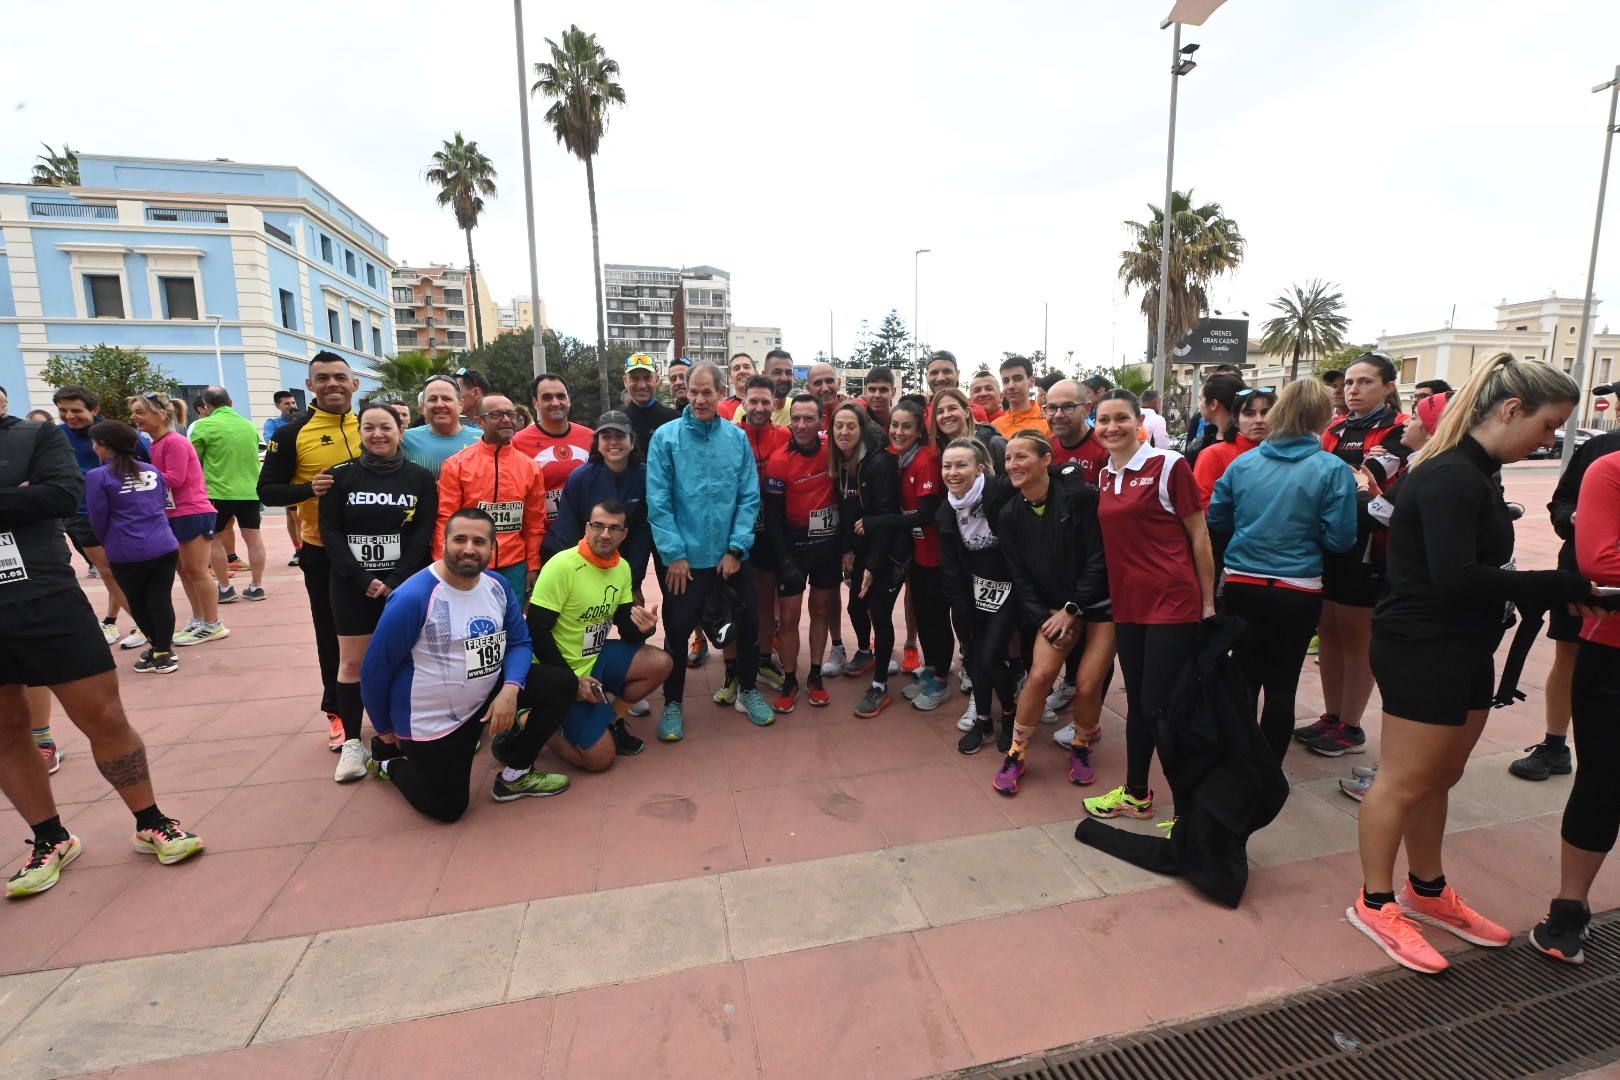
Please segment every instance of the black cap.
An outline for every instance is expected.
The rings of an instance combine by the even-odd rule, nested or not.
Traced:
[[[954,366],[959,366],[954,353],[948,350],[941,349],[931,352],[927,361],[931,364],[934,360],[948,360]]]
[[[630,419],[627,414],[619,410],[609,410],[600,415],[595,426],[595,431],[610,430],[616,430],[633,437],[633,430]]]

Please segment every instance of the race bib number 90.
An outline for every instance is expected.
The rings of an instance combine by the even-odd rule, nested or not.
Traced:
[[[604,621],[587,625],[584,631],[581,652],[582,657],[591,656],[599,654],[607,640],[612,625],[611,621]]]
[[[1012,588],[1011,583],[991,580],[974,575],[972,581],[975,608],[981,611],[992,613],[999,612],[1010,594]]]
[[[8,532],[0,532],[0,584],[7,584],[27,580],[28,576],[19,548],[12,533]]]
[[[808,518],[808,536],[813,539],[823,539],[836,535],[839,524],[839,514],[837,505],[811,511]]]
[[[493,502],[481,501],[478,506],[490,515],[494,522],[497,533],[509,533],[518,531],[522,528],[524,513],[524,505],[521,501],[503,502]]]
[[[465,640],[465,661],[466,679],[471,680],[485,678],[500,671],[504,662],[506,633],[502,630]]]
[[[390,569],[397,565],[401,557],[402,547],[400,534],[377,534],[373,535],[349,535],[348,541],[351,552],[362,568],[370,570],[381,569]]]

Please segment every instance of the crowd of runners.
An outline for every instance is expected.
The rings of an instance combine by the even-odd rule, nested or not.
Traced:
[[[48,779],[62,759],[48,724],[53,693],[135,818],[134,846],[168,865],[201,852],[204,841],[159,810],[140,737],[122,710],[112,648],[141,649],[134,673],[176,672],[187,650],[229,636],[222,606],[265,598],[261,506],[283,508],[309,604],[335,781],[386,780],[419,812],[449,823],[466,811],[476,756],[486,740],[498,765],[489,795],[498,802],[565,792],[568,776],[538,766],[543,751],[568,770],[603,771],[647,748],[630,723],[672,745],[714,714],[686,700],[686,676],[715,650],[724,669],[711,701],[767,728],[799,707],[829,708],[829,679],[860,680],[855,717],[892,724],[894,707],[932,713],[960,694],[960,754],[995,748],[994,791],[1015,798],[1030,768],[1064,769],[1089,817],[1156,817],[1150,771],[1178,677],[1217,613],[1244,622],[1232,656],[1249,689],[1255,721],[1279,763],[1292,748],[1332,757],[1365,752],[1364,712],[1379,690],[1381,763],[1354,768],[1339,786],[1359,802],[1363,883],[1347,919],[1407,968],[1438,973],[1448,963],[1423,935],[1425,924],[1481,945],[1506,945],[1512,935],[1463,901],[1442,870],[1447,803],[1497,697],[1494,653],[1514,618],[1549,618],[1557,656],[1547,687],[1547,737],[1511,769],[1529,781],[1576,770],[1563,825],[1562,887],[1530,942],[1558,960],[1583,961],[1590,886],[1620,827],[1620,615],[1620,432],[1588,441],[1548,507],[1565,547],[1556,570],[1513,567],[1515,505],[1504,500],[1500,468],[1550,444],[1578,401],[1575,383],[1551,366],[1504,357],[1478,368],[1461,388],[1426,382],[1402,404],[1391,359],[1368,352],[1342,371],[1273,389],[1216,367],[1195,390],[1198,417],[1176,448],[1155,395],[1037,372],[1022,356],[964,377],[950,351],[929,356],[924,392],[907,392],[890,369],[870,368],[858,397],[845,397],[842,372],[814,363],[800,387],[790,354],[715,363],[628,358],[622,402],[588,427],[573,421],[567,380],[546,373],[517,404],[469,369],[429,378],[414,402],[356,401],[360,382],[343,357],[323,351],[309,361],[306,409],[286,390],[261,433],[213,386],[194,405],[151,392],[126,403],[132,424],[104,418],[91,390],[60,387],[49,415],[0,420],[0,787],[33,830],[27,861],[7,882],[12,898],[48,891],[83,847],[58,819]],[[1092,756],[1116,662],[1125,700],[1125,772],[1100,784]],[[1325,712],[1296,728],[1298,680],[1316,654]],[[77,581],[70,543],[106,588],[99,619]],[[170,595],[177,576],[190,614],[182,626]],[[1409,875],[1393,879],[1403,845]]]

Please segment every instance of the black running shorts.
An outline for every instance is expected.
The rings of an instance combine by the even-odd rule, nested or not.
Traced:
[[[1469,712],[1490,709],[1495,690],[1494,642],[1449,637],[1420,640],[1382,636],[1374,632],[1370,652],[1371,667],[1382,698],[1384,712],[1414,722],[1446,726],[1463,726]]]
[[[114,670],[115,663],[93,609],[82,591],[75,587],[22,603],[0,607],[0,685],[53,686],[65,684]]]

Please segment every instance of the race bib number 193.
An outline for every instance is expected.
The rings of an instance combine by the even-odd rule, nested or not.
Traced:
[[[500,671],[504,661],[506,632],[501,630],[471,638],[465,641],[465,656],[466,678],[470,680],[487,677]]]

